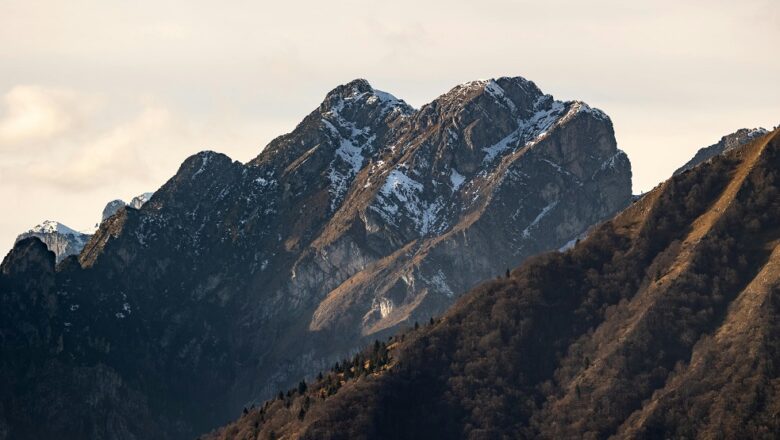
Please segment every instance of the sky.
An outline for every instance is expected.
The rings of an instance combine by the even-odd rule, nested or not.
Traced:
[[[650,190],[694,155],[695,151],[742,127],[773,127],[780,122],[780,11],[775,0],[711,1],[587,1],[425,0],[287,1],[56,0],[1,0],[0,13],[0,254],[9,250],[16,235],[49,218],[79,230],[94,227],[106,202],[155,190],[173,175],[187,156],[209,148],[244,162],[256,156],[272,138],[292,130],[336,86],[360,77],[418,108],[461,82],[503,76],[523,76],[560,100],[580,99],[606,112],[612,118],[619,146],[632,161],[634,193]]]

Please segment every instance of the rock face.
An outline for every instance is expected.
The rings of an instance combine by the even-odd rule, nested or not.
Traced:
[[[66,257],[72,255],[77,255],[81,250],[89,239],[90,235],[76,231],[58,222],[47,220],[40,224],[21,234],[16,238],[15,242],[31,237],[36,237],[42,241],[55,255],[57,264]]]
[[[767,129],[761,128],[750,129],[742,128],[733,133],[724,136],[716,143],[707,147],[700,149],[690,161],[675,171],[674,176],[688,170],[709,159],[725,152],[743,145],[755,139],[768,133]]]
[[[461,293],[482,279],[494,277],[536,253],[560,247],[630,203],[631,173],[627,156],[617,148],[609,117],[579,101],[558,102],[521,77],[463,83],[418,110],[359,79],[337,88],[290,133],[273,140],[255,159],[244,165],[212,151],[202,152],[187,159],[176,174],[141,208],[126,207],[104,221],[78,257],[67,258],[53,275],[52,313],[65,324],[51,328],[51,346],[16,355],[33,363],[48,359],[53,351],[72,369],[110,376],[113,389],[135,396],[132,409],[119,404],[111,422],[137,437],[187,438],[223,423],[247,405],[319,371],[374,338],[382,338],[397,328],[441,314]],[[36,436],[59,435],[8,409],[19,400],[31,402],[29,394],[2,396],[12,434],[16,426],[34,427]],[[22,287],[0,278],[2,298],[26,297],[40,287],[37,282]],[[154,422],[142,425],[125,417],[134,411],[153,415]],[[15,374],[5,375],[5,381],[24,391]],[[18,264],[15,258],[4,263],[9,268]],[[93,429],[89,420],[78,429]]]
[[[369,347],[311,381],[242,415],[236,422],[205,437],[216,439],[265,438],[337,439],[456,438],[616,438],[623,439],[694,438],[775,438],[780,430],[780,371],[780,204],[780,130],[773,131],[668,180],[598,228],[568,251],[548,253],[531,259],[502,279],[486,282],[460,298],[444,316]]]

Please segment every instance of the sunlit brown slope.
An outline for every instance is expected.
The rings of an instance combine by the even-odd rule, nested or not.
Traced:
[[[466,295],[443,317],[369,348],[313,382],[250,411],[234,423],[211,435],[216,438],[677,438],[773,438],[780,430],[778,317],[780,305],[780,138],[777,130],[668,180],[565,253],[552,253],[535,258],[512,272],[510,277],[484,283]]]

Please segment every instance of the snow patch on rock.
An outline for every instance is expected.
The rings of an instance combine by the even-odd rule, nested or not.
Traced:
[[[466,178],[462,175],[453,167],[451,170],[450,179],[450,181],[452,185],[453,191],[457,191],[463,184]]]
[[[541,211],[534,219],[522,232],[523,238],[529,238],[530,236],[531,230],[535,228],[542,219],[548,215],[550,211],[556,207],[559,201],[555,200],[543,208]]]

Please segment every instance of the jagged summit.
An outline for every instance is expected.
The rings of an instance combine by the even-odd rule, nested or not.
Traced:
[[[120,209],[127,205],[124,201],[120,199],[116,199],[107,203],[102,212],[101,217],[101,222],[112,216]]]
[[[532,82],[520,76],[516,77],[503,77],[470,81],[457,85],[447,92],[434,100],[434,102],[443,101],[456,101],[461,103],[485,94],[501,100],[512,100],[512,98],[517,98],[523,95],[530,97],[537,97],[543,95],[542,91]]]
[[[225,154],[211,150],[203,150],[188,157],[181,165],[180,170],[188,173],[191,180],[196,178],[205,172],[210,172],[213,170],[217,170],[225,166],[228,166],[234,162],[230,157]]]
[[[391,111],[406,114],[412,113],[414,109],[403,101],[388,93],[374,89],[365,79],[358,79],[336,88],[327,95],[318,110],[325,116],[334,116],[355,123],[361,118],[360,113],[365,112],[371,113],[379,110],[379,116]]]

